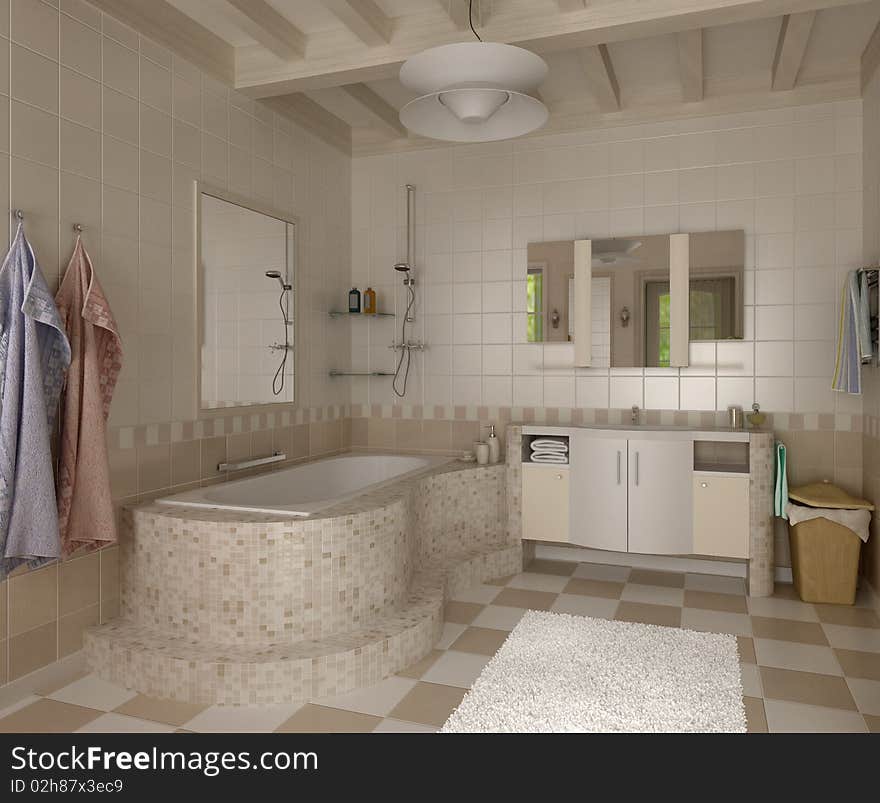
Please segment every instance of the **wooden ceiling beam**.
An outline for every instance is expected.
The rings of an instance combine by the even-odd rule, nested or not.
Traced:
[[[677,33],[678,58],[683,100],[687,102],[698,102],[703,100],[704,93],[703,64],[703,34],[702,29],[697,29]]]
[[[860,81],[863,92],[880,65],[880,23],[877,24],[861,56],[860,65]]]
[[[290,95],[268,98],[261,101],[267,106],[329,144],[348,154],[352,152],[352,131],[348,124],[302,93],[298,93]]]
[[[340,88],[365,111],[369,114],[372,121],[386,133],[395,138],[408,136],[407,130],[400,120],[398,111],[373,90],[364,84],[351,84]]]
[[[219,80],[232,85],[235,80],[235,49],[224,40],[164,0],[151,0],[147,3],[140,0],[90,0],[92,5],[187,60]]]
[[[285,61],[290,61],[304,57],[306,46],[306,35],[265,0],[226,0],[226,2],[240,13],[240,23],[243,29],[257,41],[279,58]]]
[[[488,40],[513,44],[544,54],[710,27],[859,4],[866,0],[641,0],[627,3],[589,3],[579,13],[557,14],[530,11],[530,4],[518,3],[515,12],[493,15],[481,33]],[[393,78],[405,60],[429,47],[463,41],[466,32],[463,28],[426,26],[420,14],[395,18],[393,42],[365,51],[362,43],[344,43],[337,32],[315,33],[310,39],[310,50],[314,56],[279,67],[275,59],[251,49],[239,49],[237,87],[254,97],[258,97]],[[452,14],[456,0],[446,0],[444,4]],[[336,5],[344,0],[323,0]]]
[[[608,49],[604,43],[594,47],[583,48],[578,53],[585,80],[591,93],[603,113],[620,111],[620,92]]]
[[[773,64],[771,85],[773,90],[791,90],[795,86],[809,39],[816,14],[815,10],[798,13],[784,15],[781,25]]]
[[[324,0],[324,5],[328,8],[365,44],[370,47],[377,47],[390,43],[393,29],[392,21],[373,0]]]

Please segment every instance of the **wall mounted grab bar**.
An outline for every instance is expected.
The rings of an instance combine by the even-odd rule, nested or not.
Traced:
[[[286,460],[286,453],[274,452],[272,456],[265,457],[230,463],[226,462],[218,463],[217,471],[232,471],[255,467],[283,461]]]

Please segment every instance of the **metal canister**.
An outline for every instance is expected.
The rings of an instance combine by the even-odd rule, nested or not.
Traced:
[[[732,405],[727,408],[728,414],[728,421],[730,429],[741,429],[743,425],[743,412],[741,407],[736,405]]]

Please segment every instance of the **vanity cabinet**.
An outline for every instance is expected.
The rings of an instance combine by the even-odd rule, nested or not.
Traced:
[[[589,431],[573,431],[570,437],[570,460],[571,484],[576,489],[571,499],[571,543],[603,550],[627,551],[627,490],[628,464],[627,439],[598,437]]]
[[[749,558],[749,475],[724,474],[713,472],[694,472],[693,479],[693,552],[702,555],[733,558]]]
[[[662,440],[628,439],[629,460],[628,552],[655,554],[689,554],[693,552],[692,505],[693,444],[691,440]]]
[[[570,471],[568,465],[560,466],[523,463],[522,468],[522,537],[530,540],[566,543],[570,540],[569,535],[570,501],[569,492]]]

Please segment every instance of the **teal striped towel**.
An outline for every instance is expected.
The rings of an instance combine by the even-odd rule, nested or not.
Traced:
[[[788,498],[787,465],[786,448],[783,442],[776,442],[775,447],[775,454],[776,458],[775,463],[776,473],[774,499],[774,514],[784,519],[788,518],[787,512]]]

